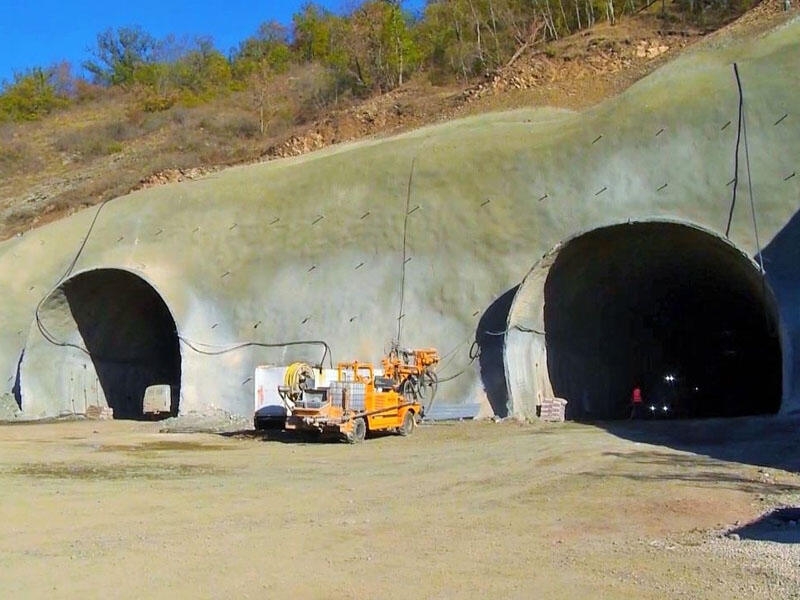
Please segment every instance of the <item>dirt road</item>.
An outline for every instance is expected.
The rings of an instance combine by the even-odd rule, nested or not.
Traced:
[[[80,422],[0,426],[0,597],[7,598],[289,598],[800,598],[800,545],[791,523],[768,523],[726,538],[725,533],[775,506],[800,504],[800,450],[796,442],[796,424],[734,421],[709,431],[696,424],[658,423],[621,424],[612,432],[586,425],[527,425],[481,422],[420,427],[411,438],[382,437],[358,446],[265,441],[258,437],[158,433],[158,425],[127,422]],[[770,529],[781,529],[784,542],[771,541]]]

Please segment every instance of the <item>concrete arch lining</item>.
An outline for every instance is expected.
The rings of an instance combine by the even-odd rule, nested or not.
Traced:
[[[170,385],[172,392],[171,414],[178,414],[181,383],[181,350],[174,316],[156,288],[139,274],[125,269],[99,268],[79,272],[62,281],[47,295],[31,328],[21,368],[21,401],[25,415],[34,418],[85,413],[90,406],[114,408],[114,418],[133,419],[142,418],[142,399],[146,386],[158,384]]]
[[[777,412],[780,408],[786,376],[781,363],[785,345],[774,295],[755,262],[723,237],[687,222],[653,220],[611,225],[584,232],[556,245],[532,268],[521,285],[509,313],[504,355],[510,413],[518,417],[531,417],[548,398],[562,397],[568,401],[567,417],[587,420],[625,418],[630,414],[628,400],[632,386],[641,385],[649,399],[668,402],[673,415],[704,417]],[[748,404],[745,392],[759,398]],[[664,379],[681,382],[671,384],[665,388]]]

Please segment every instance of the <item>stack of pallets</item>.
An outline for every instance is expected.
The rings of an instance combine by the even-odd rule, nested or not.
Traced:
[[[567,401],[561,398],[544,398],[542,402],[541,409],[540,418],[545,421],[552,422],[563,422],[565,419],[565,409]]]

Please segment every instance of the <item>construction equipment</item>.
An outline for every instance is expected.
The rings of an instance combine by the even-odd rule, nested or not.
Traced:
[[[425,401],[432,402],[438,387],[438,378],[434,370],[440,359],[438,351],[432,348],[414,349],[401,349],[394,345],[387,356],[381,360],[384,371],[384,376],[397,382],[397,386],[406,396]]]
[[[305,390],[317,388],[327,388],[330,381],[337,379],[337,370],[313,367],[305,363],[299,362],[284,366],[264,365],[256,367],[254,377],[254,426],[256,430],[278,429],[284,429],[287,416],[290,415],[296,401],[302,397]],[[285,399],[278,393],[281,387],[289,388]]]
[[[286,369],[285,384],[278,386],[278,392],[286,408],[285,429],[315,435],[332,435],[356,444],[363,441],[368,432],[393,431],[404,436],[410,435],[425,411],[420,400],[435,391],[436,376],[433,370],[439,359],[436,350],[425,349],[393,352],[383,359],[384,370],[382,375],[377,374],[373,364],[356,362],[338,363],[336,377],[325,387],[313,384],[314,371],[308,366],[298,362]]]

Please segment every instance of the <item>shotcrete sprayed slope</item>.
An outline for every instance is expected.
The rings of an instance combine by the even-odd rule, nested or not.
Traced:
[[[796,20],[765,37],[729,46],[696,50],[639,83],[622,96],[584,114],[535,109],[483,116],[430,127],[400,137],[343,146],[300,158],[230,169],[200,181],[143,190],[110,202],[103,210],[73,273],[101,268],[126,270],[140,276],[160,294],[175,321],[178,334],[198,348],[215,350],[242,341],[328,340],[336,358],[377,359],[397,332],[407,186],[411,179],[402,332],[403,345],[435,345],[447,356],[441,376],[457,373],[469,363],[468,351],[482,317],[495,300],[519,284],[534,263],[556,244],[579,233],[628,220],[673,220],[724,233],[730,204],[733,153],[737,130],[737,96],[730,63],[738,61],[745,86],[750,155],[762,248],[770,244],[797,211],[800,177],[789,178],[800,155],[800,23]],[[71,411],[75,371],[93,372],[91,361],[79,351],[47,342],[33,323],[36,304],[52,290],[72,258],[95,212],[90,210],[0,245],[0,274],[3,292],[0,320],[0,371],[11,393],[21,355],[21,402],[26,415],[34,417]],[[181,342],[181,411],[215,406],[246,415],[252,411],[252,369],[259,363],[320,359],[317,347],[292,347],[281,350],[251,347],[211,357]],[[788,349],[799,343],[795,298],[799,283],[795,273],[769,271],[778,300]],[[473,402],[483,393],[477,362],[441,388],[441,402]],[[749,204],[741,197],[734,214],[731,241],[751,256],[757,253]],[[49,330],[70,337],[70,307],[54,300],[43,305],[42,317]],[[794,395],[791,372],[783,394]],[[501,364],[483,364],[484,369],[502,372]]]

